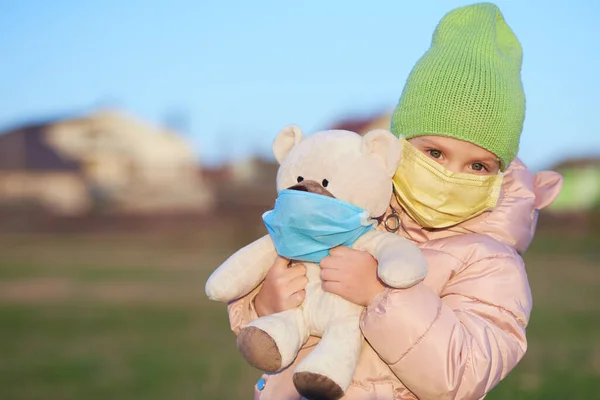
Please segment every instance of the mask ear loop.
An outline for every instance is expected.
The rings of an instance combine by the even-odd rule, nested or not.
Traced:
[[[408,236],[408,233],[405,228],[401,221],[399,214],[394,207],[390,205],[392,212],[383,219],[383,223],[386,230],[391,233],[396,233],[401,227]],[[396,196],[396,190],[397,189],[393,188],[393,196]]]
[[[383,222],[385,228],[388,232],[395,233],[400,229],[401,225],[401,223],[399,215],[396,210],[392,207],[392,212],[384,218]]]

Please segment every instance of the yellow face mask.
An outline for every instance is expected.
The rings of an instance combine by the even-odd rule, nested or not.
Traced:
[[[459,223],[474,217],[496,206],[500,193],[503,176],[502,172],[492,176],[487,176],[465,173],[457,173],[448,170],[416,148],[404,139],[400,139],[402,143],[402,158],[393,179],[394,186],[397,200],[411,218],[420,225],[427,228],[445,228]]]

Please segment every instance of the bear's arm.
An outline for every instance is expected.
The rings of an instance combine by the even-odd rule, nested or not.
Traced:
[[[397,235],[392,233],[373,230],[360,237],[351,248],[358,250],[366,251],[372,255],[378,262],[378,277],[387,285],[394,288],[405,288],[413,286],[424,279],[427,273],[427,262],[418,247],[410,241]]]
[[[205,290],[208,297],[212,300],[226,302],[236,299],[249,293],[263,281],[267,273],[275,261],[277,254],[270,236],[266,235],[252,243],[239,250],[231,256],[211,274],[206,284]]]

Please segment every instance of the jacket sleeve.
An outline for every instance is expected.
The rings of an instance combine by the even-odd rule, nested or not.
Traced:
[[[422,400],[433,399],[480,399],[512,370],[524,355],[527,346],[525,330],[532,305],[530,290],[522,259],[517,253],[505,253],[481,259],[456,271],[439,295],[423,282],[408,289],[389,289],[374,298],[361,319],[361,327],[365,337],[373,348],[409,390]]]

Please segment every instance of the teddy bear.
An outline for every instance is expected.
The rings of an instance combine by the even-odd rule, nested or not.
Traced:
[[[299,393],[307,399],[338,399],[343,397],[351,382],[364,341],[359,324],[360,316],[364,308],[333,294],[322,290],[318,263],[333,247],[341,245],[369,252],[378,262],[378,276],[387,285],[394,288],[407,288],[423,280],[427,273],[427,264],[419,249],[411,242],[393,233],[374,229],[386,211],[392,195],[392,178],[401,159],[401,142],[389,132],[381,129],[371,131],[362,136],[354,132],[342,130],[327,130],[304,136],[298,126],[288,126],[279,132],[273,143],[273,153],[279,164],[276,181],[278,194],[274,208],[263,215],[268,234],[236,252],[212,273],[206,284],[206,294],[211,300],[228,302],[250,293],[264,280],[277,255],[305,264],[307,280],[305,300],[300,307],[257,318],[241,329],[237,337],[238,350],[249,364],[266,372],[277,372],[291,364],[310,335],[322,338],[317,345],[294,369],[293,381]]]

